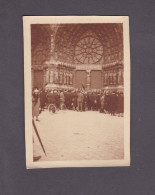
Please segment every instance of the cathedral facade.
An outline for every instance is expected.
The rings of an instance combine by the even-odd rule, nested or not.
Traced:
[[[31,24],[31,47],[32,81],[32,87],[45,88],[57,87],[64,88],[79,88],[83,87],[86,89],[94,89],[117,90],[123,90],[124,82],[124,77],[123,34],[123,27],[122,23],[111,23],[97,24],[53,24],[51,25],[47,24]]]

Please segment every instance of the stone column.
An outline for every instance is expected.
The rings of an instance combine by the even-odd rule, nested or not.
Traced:
[[[54,75],[54,80],[57,85],[59,81],[59,79],[58,70],[55,70]]]
[[[91,70],[86,70],[87,75],[86,80],[87,89],[90,89],[91,75],[90,77]]]

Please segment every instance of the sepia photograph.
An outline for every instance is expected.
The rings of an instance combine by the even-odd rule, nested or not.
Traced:
[[[87,167],[122,166],[130,166],[130,61],[129,20],[129,16],[23,16],[24,40],[24,72],[25,94],[25,130],[26,168],[43,168],[66,167]]]

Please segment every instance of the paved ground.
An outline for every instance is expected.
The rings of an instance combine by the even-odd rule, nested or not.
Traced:
[[[97,112],[91,111],[83,112],[69,111],[63,112],[61,111],[56,114],[51,114],[47,111],[43,111],[39,117],[40,122],[35,122],[46,151],[47,153],[47,158],[43,153],[40,145],[34,131],[34,155],[42,155],[41,161],[81,160],[104,160],[123,159],[123,118],[121,117],[111,116],[107,114],[102,114]]]

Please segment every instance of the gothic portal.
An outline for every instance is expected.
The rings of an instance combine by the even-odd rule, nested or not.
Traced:
[[[87,89],[123,90],[124,67],[123,44],[123,25],[120,23],[109,23],[97,24],[92,24],[31,24],[31,40],[32,50],[31,54],[32,72],[32,86],[40,88],[48,87],[52,86],[66,88],[79,88],[83,87]]]

